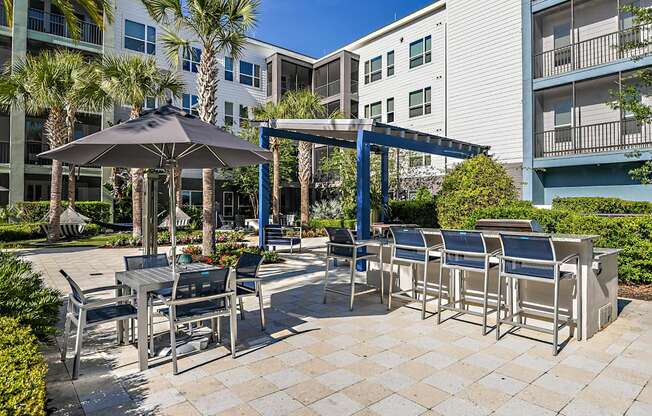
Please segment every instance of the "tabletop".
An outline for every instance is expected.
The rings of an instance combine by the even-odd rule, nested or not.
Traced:
[[[162,267],[125,271],[116,272],[115,276],[121,283],[136,290],[153,290],[165,287],[171,285],[175,278],[175,276],[172,271],[172,265],[166,267]],[[217,267],[201,263],[193,263],[186,265],[176,265],[176,273],[200,271],[219,269]]]

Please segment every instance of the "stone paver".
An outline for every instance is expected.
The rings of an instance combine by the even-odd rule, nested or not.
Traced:
[[[178,360],[182,373],[174,377],[165,358],[141,374],[137,369],[135,347],[115,345],[114,327],[108,324],[91,330],[85,340],[79,381],[70,382],[68,368],[57,361],[57,347],[50,347],[44,352],[50,368],[48,379],[49,404],[52,415],[115,415],[119,414],[304,416],[317,415],[506,415],[620,415],[639,416],[652,414],[652,302],[632,301],[625,305],[617,321],[586,342],[569,341],[557,357],[551,357],[549,337],[523,330],[523,336],[507,334],[497,343],[492,333],[481,337],[479,326],[451,318],[437,326],[434,316],[422,322],[419,311],[395,303],[389,313],[376,294],[357,298],[354,311],[349,311],[346,296],[329,295],[327,305],[322,303],[323,254],[316,250],[290,256],[283,254],[285,263],[264,266],[267,332],[260,332],[257,299],[245,299],[246,320],[238,320],[239,356],[232,360],[226,347],[218,346]],[[43,274],[46,284],[68,294],[69,288],[57,271],[64,267],[84,289],[112,284],[114,272],[123,269],[123,256],[138,254],[136,249],[86,249],[68,250],[40,249],[23,252]],[[345,264],[334,272],[346,282],[348,270]],[[158,322],[156,332],[166,332],[166,322]],[[470,316],[463,318],[478,324],[480,320]],[[222,330],[228,334],[226,319]]]

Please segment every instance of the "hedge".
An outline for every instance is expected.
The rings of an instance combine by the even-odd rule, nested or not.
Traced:
[[[323,229],[328,227],[339,228],[344,228],[355,229],[356,224],[356,220],[352,219],[313,219],[308,223],[308,228],[313,229]]]
[[[75,203],[75,208],[77,212],[95,221],[106,222],[110,222],[111,208],[111,203],[96,201],[81,201]],[[24,201],[16,203],[16,207],[21,211],[21,221],[31,223],[42,222],[49,210],[50,201]],[[66,209],[68,205],[68,201],[61,201],[62,209]]]
[[[438,226],[437,217],[437,206],[434,198],[429,200],[418,199],[408,200],[389,200],[390,216],[392,222],[398,222],[406,224],[416,224],[422,227],[426,227],[433,228]]]
[[[0,225],[0,243],[33,239],[45,236],[40,228],[39,224],[29,223],[20,223],[18,224],[6,224]]]
[[[630,201],[617,198],[597,197],[569,197],[565,198],[554,198],[552,204],[552,209],[561,209],[583,214],[652,214],[652,203],[645,201]]]
[[[46,393],[45,377],[47,372],[47,367],[40,353],[37,340],[29,327],[23,326],[16,319],[7,317],[0,317],[0,415],[25,416],[36,416],[45,415]]]
[[[55,333],[55,325],[58,319],[59,308],[61,304],[59,292],[44,285],[40,273],[33,271],[31,263],[8,253],[0,251],[0,316],[9,316],[17,319],[21,324],[30,326],[36,336],[43,339]]]

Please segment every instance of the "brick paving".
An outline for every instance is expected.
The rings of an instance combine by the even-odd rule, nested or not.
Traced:
[[[506,335],[497,343],[493,332],[483,338],[477,318],[448,319],[438,327],[434,317],[421,321],[419,311],[397,303],[390,313],[374,294],[358,297],[354,311],[349,312],[347,298],[332,294],[327,305],[322,304],[321,280],[324,266],[319,250],[302,254],[284,255],[285,263],[263,266],[267,331],[260,332],[257,299],[247,298],[245,321],[238,320],[239,338],[238,358],[232,360],[226,347],[218,346],[179,359],[180,374],[173,377],[168,360],[163,359],[145,372],[138,372],[134,346],[116,346],[113,325],[92,329],[86,338],[79,379],[71,383],[67,368],[59,362],[57,345],[44,349],[50,368],[48,379],[49,407],[54,415],[128,415],[149,414],[172,415],[402,415],[624,415],[652,415],[652,302],[621,300],[619,319],[587,342],[569,341],[558,356],[553,358],[547,336],[522,330],[516,335]],[[85,289],[111,283],[114,271],[123,269],[122,256],[137,253],[135,249],[44,249],[23,252],[43,273],[47,284],[69,293],[64,280],[58,276],[58,268],[65,268]],[[156,331],[166,332],[166,325],[159,323]]]

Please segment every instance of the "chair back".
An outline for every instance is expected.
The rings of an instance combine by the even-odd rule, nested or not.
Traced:
[[[87,301],[81,289],[75,281],[62,269],[59,270],[60,274],[62,274],[67,281],[71,289],[71,294],[77,302],[84,305]]]
[[[355,244],[355,240],[350,229],[342,228],[326,227],[325,229],[330,243],[337,244],[337,245],[329,245],[329,253],[335,256],[353,258],[353,248]],[[345,247],[341,245],[347,245],[351,247]]]
[[[445,253],[442,259],[445,265],[484,269],[485,265],[485,260],[484,256],[487,252],[485,239],[481,232],[460,230],[442,230],[441,232]]]
[[[504,261],[504,272],[511,274],[551,279],[555,277],[555,267],[553,263],[557,260],[551,236],[531,236],[508,234],[500,233],[500,237],[503,255],[506,259]]]
[[[212,296],[226,293],[229,270],[227,267],[223,269],[213,269],[201,271],[181,272],[176,278],[173,285],[172,295],[171,300],[179,300]],[[225,307],[225,301],[223,298],[216,300],[221,307]]]
[[[282,226],[279,224],[270,224],[266,226],[265,227],[264,231],[265,241],[266,241],[274,239],[279,239],[283,238],[283,233]]]
[[[394,257],[399,259],[422,262],[426,261],[425,254],[425,249],[427,246],[425,237],[421,229],[416,227],[404,226],[390,226],[390,231],[394,241]]]
[[[124,257],[125,267],[127,271],[169,266],[169,262],[166,254],[155,254],[153,255],[146,255],[126,256]]]
[[[264,259],[262,254],[245,252],[240,257],[235,267],[236,279],[241,279],[256,278],[258,274],[258,271]],[[246,287],[255,291],[255,282],[241,282],[237,284]]]

